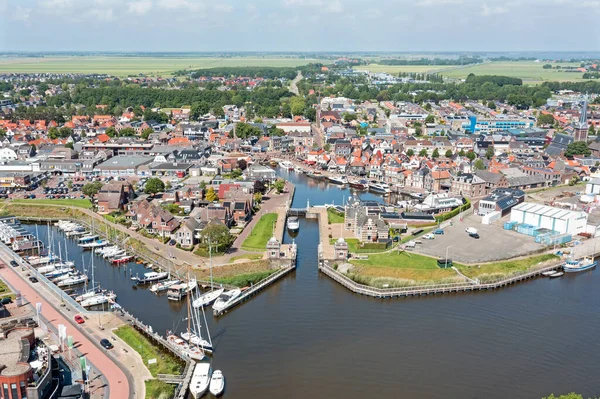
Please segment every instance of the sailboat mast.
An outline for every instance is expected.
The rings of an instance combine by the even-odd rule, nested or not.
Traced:
[[[212,244],[210,238],[209,241],[209,259],[210,277],[211,291],[213,291],[213,282],[212,263]]]

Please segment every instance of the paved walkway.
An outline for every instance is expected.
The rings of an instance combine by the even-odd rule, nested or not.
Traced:
[[[93,342],[83,330],[81,326],[77,325],[72,319],[75,314],[69,315],[62,309],[55,305],[53,300],[54,296],[45,292],[44,288],[42,283],[36,283],[35,287],[23,278],[13,267],[4,265],[0,270],[0,275],[8,284],[21,293],[24,299],[31,304],[42,303],[42,314],[56,329],[59,324],[67,325],[67,335],[72,336],[78,351],[85,355],[90,364],[108,381],[108,387],[103,387],[98,384],[99,381],[93,378],[92,389],[96,397],[133,398],[139,397],[131,388],[126,374],[104,349],[99,346],[99,342]],[[11,259],[7,255],[3,253],[3,259]]]

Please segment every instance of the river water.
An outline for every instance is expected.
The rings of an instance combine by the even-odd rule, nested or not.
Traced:
[[[600,327],[600,270],[558,279],[538,279],[493,292],[460,294],[406,299],[380,300],[355,295],[317,272],[318,225],[316,221],[301,219],[300,231],[295,240],[298,245],[297,270],[244,304],[217,320],[207,313],[209,327],[216,347],[212,368],[222,369],[227,379],[225,398],[370,398],[376,396],[388,398],[540,398],[551,393],[582,392],[585,397],[600,394],[600,344],[597,338]],[[168,329],[184,330],[187,312],[184,303],[178,304],[131,285],[130,275],[147,271],[140,265],[112,266],[96,257],[96,281],[118,293],[118,303],[162,334]],[[308,198],[313,205],[328,203],[341,204],[350,194],[350,190],[315,182],[292,172],[282,172],[282,176],[297,185],[293,207],[304,207]],[[81,250],[67,239],[70,258],[81,263]],[[373,194],[362,193],[362,199],[382,200]],[[42,239],[46,238],[46,227],[38,230]],[[89,264],[90,253],[86,251],[84,263]],[[286,235],[284,243],[292,239]]]

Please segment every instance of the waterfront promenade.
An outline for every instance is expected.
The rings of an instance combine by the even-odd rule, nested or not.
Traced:
[[[24,300],[34,306],[37,302],[42,304],[42,314],[47,321],[52,324],[53,328],[57,329],[59,324],[67,325],[67,335],[73,337],[77,350],[84,355],[89,362],[106,381],[107,386],[102,386],[98,384],[92,388],[95,397],[134,398],[139,397],[134,389],[133,376],[127,374],[120,362],[108,355],[106,350],[99,345],[99,334],[94,332],[91,325],[93,321],[89,318],[84,325],[77,325],[72,318],[78,313],[71,310],[68,306],[60,307],[60,298],[58,298],[40,282],[33,284],[26,280],[14,267],[4,264],[4,267],[0,268],[0,276],[14,289],[20,292]],[[13,257],[1,248],[2,259],[8,260]],[[103,333],[104,337],[108,335]]]

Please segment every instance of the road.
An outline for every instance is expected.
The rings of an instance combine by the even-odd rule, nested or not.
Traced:
[[[296,77],[291,81],[289,89],[292,93],[298,96],[299,94],[299,90],[297,86],[297,83],[301,81],[303,78],[301,71],[298,71],[298,73]]]
[[[134,398],[135,394],[130,391],[130,385],[127,377],[124,371],[107,355],[106,351],[99,346],[99,343],[93,342],[81,331],[81,327],[76,324],[69,315],[69,317],[62,314],[54,304],[52,300],[52,296],[42,294],[22,278],[13,267],[5,265],[0,270],[0,276],[11,286],[16,290],[19,291],[26,301],[32,304],[38,303],[42,303],[42,315],[57,329],[59,324],[67,325],[67,334],[72,337],[77,346],[78,351],[84,354],[86,358],[104,377],[108,382],[108,388],[105,397],[124,398]],[[9,256],[3,253],[3,259],[10,259]],[[40,285],[43,283],[36,283]]]

